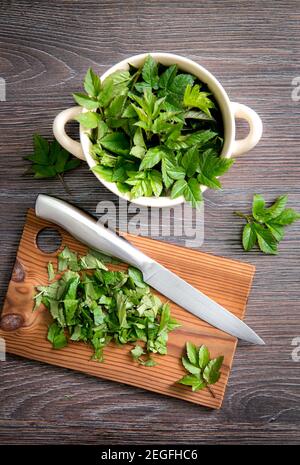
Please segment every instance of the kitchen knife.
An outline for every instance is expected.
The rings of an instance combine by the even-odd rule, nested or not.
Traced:
[[[78,240],[92,248],[117,258],[141,270],[145,282],[191,313],[218,328],[234,336],[252,343],[261,345],[265,343],[252,329],[226,309],[193,287],[185,281],[140,251],[126,240],[115,233],[90,216],[64,201],[40,193],[36,201],[35,210],[37,216],[50,221],[62,227]]]

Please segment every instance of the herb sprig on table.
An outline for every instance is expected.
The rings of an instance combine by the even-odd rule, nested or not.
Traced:
[[[238,216],[244,218],[247,222],[243,229],[242,240],[244,250],[249,251],[257,244],[260,250],[267,254],[277,254],[279,242],[283,239],[285,227],[300,219],[300,214],[291,208],[285,208],[288,200],[288,195],[279,196],[273,204],[269,207],[266,207],[265,199],[260,195],[256,193],[253,197],[252,210],[252,214],[245,214],[241,212],[234,212]]]
[[[191,387],[193,392],[207,388],[212,396],[216,397],[210,386],[218,381],[221,375],[220,370],[224,359],[223,355],[213,359],[210,358],[210,353],[207,347],[203,345],[198,348],[192,342],[186,342],[186,356],[182,356],[182,364],[188,373],[177,382]]]
[[[48,339],[52,344],[54,349],[64,348],[69,342],[82,341],[90,345],[94,351],[93,359],[103,361],[103,349],[111,341],[121,344],[141,342],[143,346],[137,344],[131,352],[133,360],[145,366],[153,366],[157,363],[150,357],[151,353],[167,354],[168,333],[181,325],[171,317],[169,305],[161,302],[159,298],[150,292],[149,287],[144,283],[141,272],[130,266],[127,271],[113,271],[108,269],[106,264],[114,260],[92,249],[87,255],[81,257],[66,247],[58,256],[58,269],[56,274],[52,264],[48,265],[49,279],[53,281],[49,286],[38,286],[35,298],[35,309],[43,303],[49,309],[54,321],[49,328]],[[54,278],[59,273],[58,279]]]
[[[68,192],[68,190],[63,179],[63,175],[68,171],[75,169],[80,165],[80,160],[74,157],[62,147],[55,139],[51,142],[49,142],[39,134],[35,134],[33,137],[33,143],[34,151],[31,155],[24,157],[24,158],[32,163],[30,168],[27,171],[27,173],[32,173],[36,179],[41,179],[58,177]]]
[[[207,87],[194,76],[179,70],[175,64],[168,67],[158,64],[149,54],[142,68],[138,69],[130,65],[128,71],[116,71],[102,82],[92,69],[88,70],[84,82],[85,93],[75,93],[74,98],[78,104],[89,110],[78,116],[78,120],[86,129],[91,129],[92,155],[97,162],[94,171],[107,181],[116,183],[121,192],[129,192],[131,200],[143,196],[155,196],[170,195],[172,199],[182,195],[196,207],[202,199],[200,184],[219,190],[221,185],[217,177],[225,173],[233,163],[232,159],[220,158],[223,142],[223,128],[221,114],[217,103]]]

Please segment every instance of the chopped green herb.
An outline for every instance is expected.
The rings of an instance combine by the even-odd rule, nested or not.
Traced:
[[[148,55],[142,67],[138,69],[129,65],[129,71],[117,71],[101,82],[99,78],[90,68],[87,73],[84,82],[85,93],[74,94],[75,101],[87,110],[77,118],[87,129],[91,129],[92,155],[98,164],[92,170],[105,180],[116,183],[121,192],[128,192],[131,199],[146,196],[170,196],[174,198],[182,196],[194,206],[198,206],[202,199],[200,184],[217,190],[222,186],[217,178],[229,169],[234,161],[220,158],[223,145],[223,126],[220,108],[207,86],[193,75],[179,71],[176,65],[164,66]]]
[[[208,349],[204,344],[198,348],[191,342],[186,342],[186,357],[182,357],[182,364],[188,373],[177,382],[191,387],[193,392],[207,388],[212,396],[215,397],[214,393],[209,385],[214,384],[218,381],[221,375],[220,370],[224,359],[223,355],[213,359],[210,359],[210,354]]]
[[[51,281],[55,278],[55,273],[54,268],[52,262],[48,262],[47,268],[48,270],[48,280]]]
[[[291,208],[286,208],[286,204],[288,199],[288,195],[283,195],[277,198],[275,202],[270,207],[266,207],[264,198],[258,194],[253,195],[252,214],[246,214],[239,212],[233,212],[238,216],[244,218],[247,222],[243,229],[242,238],[242,242],[244,250],[249,251],[257,244],[261,251],[267,254],[277,254],[278,243],[283,239],[285,227],[300,219],[300,214]]]
[[[82,341],[90,345],[94,350],[93,359],[103,361],[103,349],[112,340],[119,344],[143,342],[144,347],[138,344],[131,351],[132,359],[144,366],[153,366],[157,363],[148,355],[152,353],[167,354],[168,333],[180,326],[177,321],[171,318],[169,304],[163,304],[158,297],[151,293],[149,288],[143,280],[142,272],[132,267],[128,267],[128,272],[108,270],[104,263],[103,258],[107,263],[113,260],[92,249],[84,256],[80,256],[66,246],[58,256],[58,270],[61,274],[59,278],[48,286],[38,286],[35,298],[35,309],[44,304],[49,311],[54,321],[48,332],[48,340],[53,343],[53,348],[58,349],[66,346],[69,341]],[[49,265],[50,269],[54,273],[53,267]]]

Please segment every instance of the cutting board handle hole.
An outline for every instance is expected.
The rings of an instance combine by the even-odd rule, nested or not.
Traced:
[[[62,237],[60,233],[57,229],[49,227],[46,227],[39,231],[36,237],[36,244],[39,250],[44,253],[46,254],[50,254],[56,252],[60,247],[62,243]]]

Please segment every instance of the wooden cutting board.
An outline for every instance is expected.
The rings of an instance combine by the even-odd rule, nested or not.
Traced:
[[[222,403],[237,343],[236,339],[197,318],[175,304],[171,303],[172,314],[183,326],[169,334],[168,355],[164,356],[154,355],[158,365],[154,367],[144,367],[133,363],[129,352],[131,347],[127,345],[120,347],[112,343],[105,349],[105,363],[90,360],[91,349],[83,343],[70,343],[68,347],[61,350],[54,350],[46,339],[47,327],[51,320],[47,310],[42,308],[32,313],[34,286],[48,283],[47,264],[50,259],[56,267],[56,255],[66,245],[81,254],[85,254],[87,248],[72,237],[68,233],[46,221],[37,218],[33,210],[29,210],[18,251],[15,265],[4,304],[0,326],[0,336],[5,339],[7,352],[28,358],[80,371],[91,375],[132,385],[213,408],[220,408]],[[211,255],[147,238],[123,234],[127,239],[145,253],[170,269],[194,286],[198,288],[239,317],[244,319],[245,309],[255,269],[252,265]],[[220,380],[212,387],[215,394],[215,399],[207,389],[194,393],[187,387],[176,383],[185,373],[180,361],[186,341],[192,341],[198,346],[205,343],[210,350],[212,356],[224,355],[224,363],[222,367]],[[58,230],[62,237],[62,244],[59,250],[51,254],[44,253],[37,247],[36,240],[37,234],[46,227],[52,227]],[[112,269],[124,269],[124,265],[113,265]],[[162,300],[167,300],[161,295]]]

